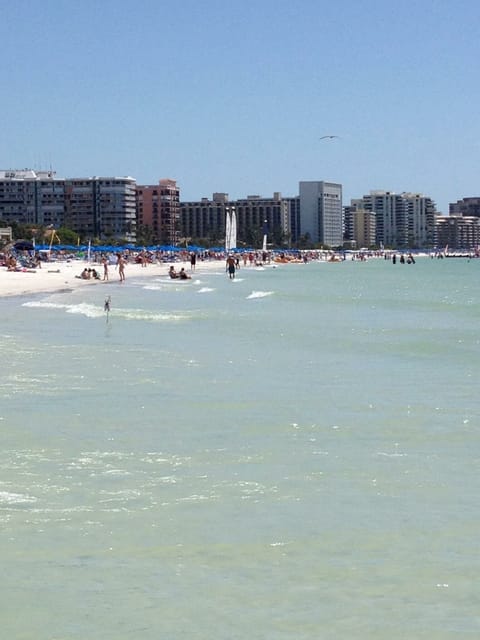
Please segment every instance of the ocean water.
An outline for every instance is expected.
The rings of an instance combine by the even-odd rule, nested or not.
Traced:
[[[196,274],[190,283],[173,283],[161,277],[113,282],[60,293],[0,299],[0,558],[0,624],[3,638],[27,640],[226,639],[451,639],[480,637],[479,577],[480,409],[478,389],[479,372],[480,261],[421,259],[414,265],[393,265],[383,260],[241,269],[232,283],[220,264],[217,271]],[[106,294],[112,297],[110,316],[102,310]]]

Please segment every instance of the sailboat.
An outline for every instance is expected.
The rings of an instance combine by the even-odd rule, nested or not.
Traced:
[[[266,266],[276,266],[271,263],[271,257],[269,253],[267,248],[268,226],[268,221],[264,219],[263,229],[262,227],[263,237],[261,255],[261,260],[258,260],[256,264],[261,270]]]
[[[264,221],[263,230],[263,235],[262,252],[265,253],[267,252],[267,239],[268,225],[267,220]]]
[[[228,254],[231,250],[236,248],[237,244],[237,233],[236,216],[235,209],[231,209],[227,208],[226,213],[225,236],[225,252]]]

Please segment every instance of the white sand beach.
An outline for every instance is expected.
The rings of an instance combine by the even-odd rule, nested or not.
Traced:
[[[95,268],[103,279],[103,266],[80,260],[67,261],[43,262],[41,268],[13,271],[8,271],[6,267],[0,267],[0,296],[8,296],[27,295],[44,292],[52,292],[88,286],[101,286],[106,287],[121,286],[118,271],[113,264],[109,266],[109,281],[93,279],[85,280],[78,277],[85,268]],[[128,262],[125,268],[126,279],[144,277],[168,277],[168,270],[171,263],[151,263],[144,267],[140,264]],[[178,271],[183,267],[189,275],[199,274],[203,271],[222,268],[226,265],[223,260],[212,260],[210,261],[197,261],[196,268],[193,273],[189,262],[175,262],[174,267]]]

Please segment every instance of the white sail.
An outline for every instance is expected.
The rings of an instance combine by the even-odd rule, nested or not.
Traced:
[[[263,237],[262,252],[266,252],[267,250],[267,231],[268,225],[267,220],[264,221],[263,230]]]
[[[267,251],[267,234],[264,234],[263,237],[262,251],[265,252]]]
[[[227,253],[236,248],[237,244],[237,236],[236,219],[236,215],[235,210],[231,210],[227,209],[226,214],[226,222],[225,227],[226,231],[225,240],[225,249]]]

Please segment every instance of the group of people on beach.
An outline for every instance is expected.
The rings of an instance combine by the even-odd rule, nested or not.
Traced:
[[[16,253],[13,252],[5,255],[0,256],[0,265],[5,266],[8,271],[21,271],[30,270],[38,268],[41,268],[41,261],[39,255],[31,256],[26,252]]]
[[[97,272],[95,268],[89,268],[85,267],[84,269],[78,277],[81,279],[86,280],[94,279],[99,280],[100,276],[98,272]]]
[[[100,273],[94,268],[89,268],[85,267],[79,276],[75,277],[85,280],[91,280],[89,279],[100,280],[101,278]],[[125,282],[125,260],[120,253],[117,257],[117,263],[116,268],[118,268],[120,280],[120,282]],[[103,281],[109,281],[109,263],[108,258],[104,256],[101,261],[103,268]]]

